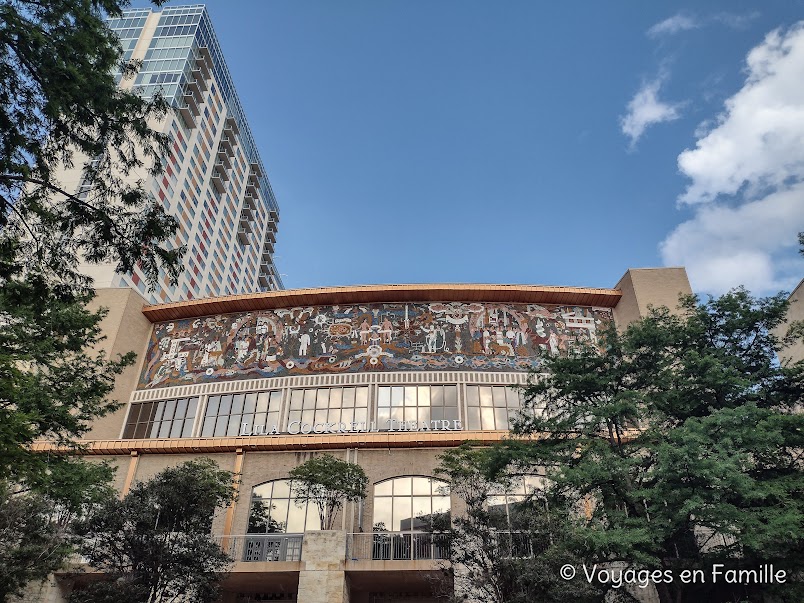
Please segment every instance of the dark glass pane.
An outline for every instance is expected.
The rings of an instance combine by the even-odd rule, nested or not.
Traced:
[[[235,394],[233,397],[232,405],[230,410],[230,414],[235,415],[242,414],[245,397],[244,394]]]
[[[245,395],[245,401],[243,409],[243,413],[246,414],[255,412],[256,407],[257,393],[249,393]]]
[[[181,437],[192,437],[193,419],[189,418],[184,421],[182,430]]]
[[[218,409],[218,415],[226,415],[230,414],[232,403],[233,395],[222,395],[221,398],[220,405]]]
[[[146,435],[148,424],[143,422],[137,424],[134,434],[134,439],[142,439],[146,437]]]
[[[186,418],[195,418],[197,410],[199,399],[198,397],[194,397],[189,399],[188,407],[186,413]]]
[[[183,398],[176,401],[176,406],[174,416],[175,419],[183,419],[186,417],[188,405],[188,398]]]
[[[220,395],[215,395],[213,396],[209,396],[206,408],[205,415],[208,417],[217,415],[220,402]]]
[[[166,400],[164,406],[164,410],[163,414],[161,418],[162,421],[168,421],[173,420],[177,404],[177,400]]]

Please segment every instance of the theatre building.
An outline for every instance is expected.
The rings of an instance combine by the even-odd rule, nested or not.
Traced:
[[[491,444],[506,436],[510,419],[521,405],[520,394],[509,386],[523,383],[546,356],[570,354],[575,346],[599,343],[600,333],[613,321],[619,328],[646,314],[650,305],[676,307],[679,294],[691,292],[684,268],[630,269],[613,289],[504,285],[392,285],[289,290],[148,305],[137,291],[125,288],[99,290],[94,304],[110,309],[103,323],[106,350],[112,354],[136,351],[139,363],[119,377],[114,397],[124,403],[119,411],[95,422],[84,454],[116,465],[116,487],[123,493],[169,466],[204,456],[240,476],[238,501],[215,518],[213,531],[236,560],[224,584],[223,602],[276,600],[376,603],[436,601],[446,552],[422,527],[421,518],[440,513],[461,513],[460,502],[435,470],[439,454],[468,440]],[[291,498],[287,472],[322,450],[361,465],[370,479],[366,500],[345,506],[333,531],[321,531],[316,509],[298,507]],[[62,571],[46,596],[54,602],[67,595],[73,577]],[[248,521],[253,508],[270,509],[272,533],[265,533],[266,521]],[[523,496],[530,482],[519,484],[495,505]]]

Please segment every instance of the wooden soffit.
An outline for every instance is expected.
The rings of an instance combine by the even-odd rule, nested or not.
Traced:
[[[376,432],[345,434],[310,434],[242,437],[103,440],[83,441],[80,448],[67,448],[50,442],[40,441],[32,443],[31,450],[38,453],[59,453],[81,455],[128,455],[132,453],[145,454],[196,454],[244,451],[293,451],[362,448],[393,448],[456,447],[468,441],[481,445],[490,445],[511,437],[509,431],[467,431],[457,430],[440,432]]]
[[[198,299],[187,301],[146,306],[142,313],[152,322],[157,322],[232,313],[298,307],[356,304],[407,302],[474,302],[542,304],[615,307],[622,295],[621,291],[614,289],[546,286],[463,284],[399,284],[344,287],[297,289]]]

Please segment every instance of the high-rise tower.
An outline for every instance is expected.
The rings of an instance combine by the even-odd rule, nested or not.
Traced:
[[[164,174],[158,177],[144,176],[150,191],[179,222],[180,228],[170,245],[187,245],[183,271],[177,285],[170,285],[166,274],[160,274],[157,290],[149,291],[138,267],[130,274],[117,274],[111,265],[86,265],[83,271],[94,277],[96,287],[133,287],[153,303],[282,289],[283,285],[272,260],[279,216],[277,203],[206,9],[202,4],[165,8],[159,12],[148,9],[131,9],[108,23],[121,39],[126,59],[140,59],[143,65],[134,80],[120,79],[120,85],[149,98],[160,90],[175,110],[154,127],[173,136],[173,146]],[[62,182],[82,194],[80,172],[63,175]]]

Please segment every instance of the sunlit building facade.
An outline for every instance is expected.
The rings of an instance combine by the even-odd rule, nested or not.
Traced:
[[[140,363],[119,377],[114,397],[126,403],[119,411],[94,423],[84,453],[117,466],[116,488],[122,493],[167,467],[202,456],[239,475],[237,502],[214,518],[213,532],[236,561],[224,584],[223,601],[233,603],[273,600],[339,603],[433,602],[454,587],[444,579],[448,545],[431,531],[435,519],[462,513],[462,501],[451,491],[448,477],[437,473],[439,454],[468,440],[488,445],[503,439],[523,400],[511,385],[522,384],[547,356],[570,354],[577,346],[600,343],[600,333],[612,323],[620,327],[646,314],[650,305],[675,307],[679,294],[691,292],[685,271],[679,268],[629,270],[614,288],[476,285],[395,285],[296,290],[148,305],[136,292],[124,289],[99,290],[96,302],[111,309],[104,323],[108,353],[137,350]],[[369,478],[368,496],[361,502],[347,504],[335,520],[335,530],[322,531],[316,510],[295,504],[288,479],[291,469],[321,451],[361,465]],[[543,483],[538,475],[525,477],[489,499],[489,505],[505,511]],[[80,575],[70,569],[57,575],[50,599],[64,598]]]
[[[149,290],[139,266],[130,274],[118,274],[111,265],[85,265],[82,270],[94,278],[96,287],[132,287],[152,303],[283,289],[273,258],[279,215],[279,208],[231,76],[204,5],[168,7],[158,11],[147,9],[130,9],[108,23],[120,38],[125,58],[143,61],[135,79],[118,78],[119,84],[149,98],[159,91],[175,109],[154,128],[171,135],[174,142],[162,176],[155,178],[146,173],[132,175],[145,181],[149,191],[179,223],[179,230],[169,246],[187,246],[183,269],[178,284],[171,284],[167,275],[161,272],[157,289]],[[91,194],[77,169],[60,174],[60,180],[80,196]]]

